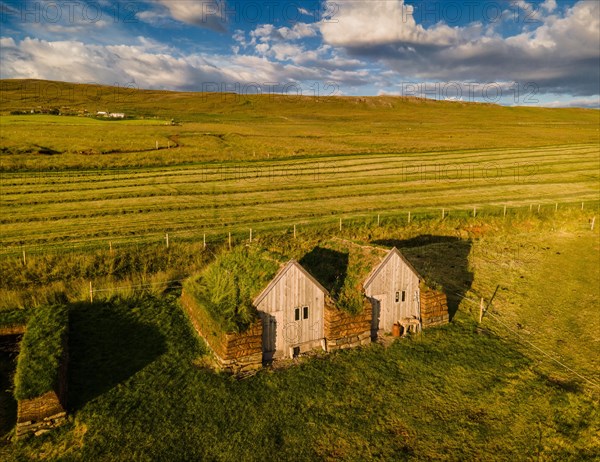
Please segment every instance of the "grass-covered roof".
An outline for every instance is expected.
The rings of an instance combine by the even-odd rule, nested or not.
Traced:
[[[308,251],[299,261],[330,293],[336,304],[342,310],[355,314],[361,311],[363,306],[363,299],[362,284],[373,268],[380,262],[387,252],[385,249],[368,246],[363,246],[349,241],[333,239],[321,242]]]
[[[237,332],[245,330],[256,317],[256,310],[253,304],[253,300],[275,275],[284,261],[281,256],[253,247],[242,246],[221,254],[199,274],[187,281],[185,287],[188,292],[195,297],[198,303],[206,309],[214,320],[227,332]]]
[[[353,314],[359,313],[363,309],[364,299],[362,284],[374,267],[381,262],[388,250],[384,248],[357,244],[350,241],[333,239],[324,241],[299,242],[285,248],[285,257],[274,249],[270,251],[253,246],[241,246],[220,255],[200,273],[186,282],[185,288],[222,328],[225,332],[237,332],[244,331],[256,317],[256,309],[253,305],[254,300],[273,278],[284,263],[294,258],[328,291],[338,308]]]
[[[15,396],[18,400],[35,398],[56,389],[58,385],[60,361],[63,355],[68,327],[68,308],[64,305],[55,305],[53,306],[43,306],[34,310],[27,324],[27,329],[22,340],[15,378]]]
[[[30,314],[30,310],[20,309],[12,309],[8,310],[0,310],[0,328],[5,327],[9,327],[15,325],[23,325],[27,323],[28,318]]]

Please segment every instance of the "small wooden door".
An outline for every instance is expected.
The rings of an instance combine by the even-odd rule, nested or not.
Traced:
[[[284,351],[285,345],[285,340],[283,337],[283,311],[278,311],[274,313],[275,322],[276,326],[275,331],[275,348],[277,356],[282,355]]]
[[[276,349],[277,327],[276,317],[272,315],[267,313],[262,314],[263,331],[262,335],[263,351],[263,361],[272,361]]]
[[[374,338],[379,330],[385,330],[386,322],[390,315],[388,312],[389,308],[385,302],[386,298],[384,294],[379,294],[381,295],[376,295],[371,298],[373,309],[371,332]]]

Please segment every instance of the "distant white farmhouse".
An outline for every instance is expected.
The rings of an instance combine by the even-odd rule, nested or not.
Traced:
[[[122,119],[125,118],[125,114],[123,113],[111,113],[104,111],[98,111],[96,114],[96,116],[100,117],[111,118],[118,118]]]

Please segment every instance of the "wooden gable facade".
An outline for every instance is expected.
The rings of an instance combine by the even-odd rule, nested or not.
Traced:
[[[263,361],[269,361],[275,359],[290,358],[316,347],[325,349],[324,328],[324,314],[325,304],[328,293],[326,289],[295,260],[291,260],[279,271],[273,279],[255,299],[254,304],[257,309],[262,320],[263,328]]]
[[[372,332],[374,336],[379,332],[391,332],[395,323],[405,325],[411,321],[420,321],[420,277],[418,273],[398,249],[394,247],[389,251],[380,264],[376,266],[363,284],[366,296],[370,299],[373,307],[372,322]]]

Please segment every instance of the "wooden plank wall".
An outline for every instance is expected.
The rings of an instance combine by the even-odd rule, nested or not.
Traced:
[[[323,322],[325,293],[295,265],[291,265],[287,270],[256,307],[258,310],[276,318],[275,346],[276,346],[275,358],[285,358],[290,357],[290,348],[297,346],[302,346],[301,352],[319,345],[324,337]],[[302,307],[309,306],[309,314],[308,319],[303,319]],[[301,308],[300,321],[295,320],[295,308]],[[268,319],[263,314],[263,320]],[[265,323],[262,327],[268,327]],[[268,333],[265,337],[269,338]]]
[[[400,319],[419,316],[419,299],[418,295],[419,287],[419,278],[407,264],[397,255],[393,254],[371,283],[366,287],[366,296],[377,298],[381,303],[381,307],[379,329],[387,332],[391,332],[393,324]],[[395,295],[397,291],[401,293],[403,290],[407,292],[405,302],[395,303]]]

